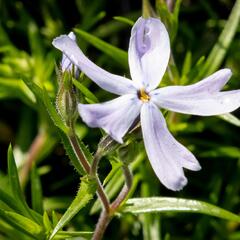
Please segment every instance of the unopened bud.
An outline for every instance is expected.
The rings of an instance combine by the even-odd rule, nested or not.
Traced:
[[[76,95],[72,82],[72,74],[66,71],[59,77],[61,78],[58,93],[57,92],[56,104],[58,111],[62,118],[65,123],[69,126],[76,119],[77,115],[77,104]]]

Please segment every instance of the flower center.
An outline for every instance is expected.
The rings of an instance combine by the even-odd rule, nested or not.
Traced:
[[[148,93],[145,93],[147,92],[143,89],[140,89],[138,93],[138,96],[140,100],[144,102],[148,102],[150,99],[150,95],[149,97]]]

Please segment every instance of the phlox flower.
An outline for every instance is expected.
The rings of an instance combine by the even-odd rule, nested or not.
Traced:
[[[74,77],[77,78],[78,78],[79,74],[79,70],[75,65],[74,67],[74,63],[73,65],[71,61],[65,54],[62,55],[61,66],[61,71],[64,72],[66,71],[71,72],[74,70]],[[68,35],[68,37],[72,39],[72,40],[76,42],[76,37],[74,33],[72,32],[71,31]]]
[[[206,116],[217,115],[232,112],[240,106],[240,90],[226,91],[220,91],[230,78],[232,70],[224,69],[218,71],[197,83],[186,86],[170,86],[157,88],[166,70],[170,55],[170,45],[168,33],[162,22],[156,18],[144,18],[140,17],[134,25],[131,32],[128,54],[130,72],[132,80],[116,75],[110,73],[97,66],[86,57],[77,45],[76,42],[66,35],[63,35],[53,40],[53,45],[64,53],[71,61],[76,66],[93,81],[102,88],[110,92],[120,96],[113,100],[98,104],[79,104],[78,108],[81,118],[88,126],[102,128],[114,139],[118,142],[123,143],[122,139],[134,122],[140,116],[141,128],[146,152],[155,173],[159,179],[168,189],[175,190],[180,190],[187,184],[187,180],[184,174],[183,168],[195,171],[202,169],[197,160],[193,154],[173,137],[168,130],[166,122],[160,110],[163,108],[172,111],[187,114]]]

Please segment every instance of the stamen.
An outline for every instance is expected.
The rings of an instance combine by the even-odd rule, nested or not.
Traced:
[[[140,100],[144,102],[148,102],[150,99],[150,95],[149,97],[148,93],[146,93],[144,89],[140,89],[139,93],[138,91],[138,96]]]

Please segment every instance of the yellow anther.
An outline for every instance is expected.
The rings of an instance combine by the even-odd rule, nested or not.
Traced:
[[[150,100],[150,96],[146,93],[144,89],[141,89],[139,92],[139,99],[143,101],[144,102],[148,102]]]

